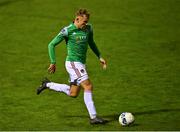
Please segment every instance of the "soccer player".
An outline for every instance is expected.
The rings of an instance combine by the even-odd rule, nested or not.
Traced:
[[[68,26],[64,27],[56,37],[49,43],[48,48],[50,59],[50,65],[48,69],[49,73],[54,73],[56,69],[55,48],[60,42],[64,40],[66,41],[67,51],[67,55],[66,59],[65,64],[66,69],[69,74],[70,78],[70,85],[56,83],[51,81],[46,78],[42,81],[42,85],[37,89],[37,94],[40,94],[43,90],[48,89],[54,90],[60,92],[62,92],[71,97],[77,97],[79,93],[81,88],[83,88],[84,92],[84,102],[86,106],[89,113],[90,119],[90,123],[93,124],[103,124],[107,122],[107,121],[97,116],[96,110],[95,107],[92,96],[92,92],[93,88],[92,84],[88,77],[88,73],[87,73],[85,64],[86,62],[86,55],[88,47],[89,44],[89,46],[98,58],[100,62],[102,65],[103,69],[106,69],[106,61],[102,58],[93,38],[93,31],[92,27],[88,22],[90,16],[89,12],[85,9],[79,9],[76,13],[75,20]]]

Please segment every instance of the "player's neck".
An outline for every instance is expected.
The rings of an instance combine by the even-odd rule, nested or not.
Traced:
[[[75,27],[79,29],[80,28],[78,23],[75,21],[74,20],[74,25],[77,26]]]

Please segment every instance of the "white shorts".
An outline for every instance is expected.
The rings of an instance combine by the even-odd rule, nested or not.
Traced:
[[[69,74],[70,78],[70,83],[76,85],[78,85],[79,86],[81,82],[88,79],[88,76],[85,65],[80,62],[74,62],[66,61],[65,64],[66,69]]]

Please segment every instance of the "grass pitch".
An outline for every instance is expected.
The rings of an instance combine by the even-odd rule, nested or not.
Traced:
[[[179,23],[180,19],[180,0],[81,0],[0,0],[0,68],[0,131],[41,130],[97,130],[115,130],[119,131],[128,130],[180,130],[180,68],[180,37]],[[68,76],[64,67],[64,62],[66,54],[66,48],[64,42],[56,48],[57,64],[57,72],[53,75],[48,75],[46,70],[49,64],[49,59],[47,49],[47,45],[55,35],[59,32],[62,27],[67,25],[73,20],[75,11],[81,7],[88,8],[91,13],[90,21],[93,25],[94,29],[94,38],[103,56],[108,62],[108,69],[104,72],[100,67],[97,59],[90,49],[88,52],[87,66],[90,77],[94,85],[94,99],[98,114],[110,121],[105,125],[97,125],[93,126],[89,124],[88,115],[83,100],[83,95],[82,91],[78,98],[74,99],[68,97],[63,94],[50,91],[45,91],[39,96],[36,95],[36,89],[39,85],[42,77],[46,76],[56,82],[64,83],[68,83]],[[119,125],[118,120],[119,114],[125,111],[132,112],[135,116],[135,124],[129,127],[123,127]]]

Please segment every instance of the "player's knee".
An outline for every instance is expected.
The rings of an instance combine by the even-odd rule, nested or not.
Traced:
[[[70,97],[76,98],[79,94],[80,91],[80,87],[76,85],[71,85],[70,92]]]
[[[78,94],[76,93],[71,92],[70,95],[70,97],[75,98],[79,97],[78,96]]]
[[[93,87],[91,83],[87,83],[84,87],[85,91],[86,90],[92,91],[93,89]]]

